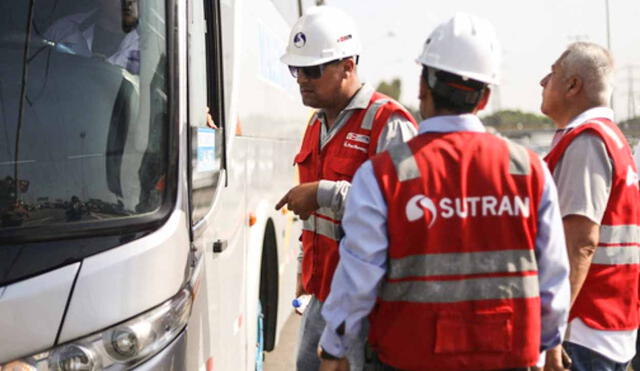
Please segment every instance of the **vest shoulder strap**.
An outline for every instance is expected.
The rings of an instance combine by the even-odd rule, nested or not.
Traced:
[[[599,128],[603,134],[610,138],[615,144],[618,149],[622,149],[624,146],[624,142],[619,136],[613,128],[604,121],[599,119],[593,119],[588,121],[583,125],[587,125],[591,124]]]
[[[399,181],[402,182],[414,179],[420,178],[421,176],[420,170],[417,164],[411,147],[405,142],[389,147],[388,152],[391,160],[393,164]]]
[[[373,124],[378,111],[382,106],[393,100],[386,98],[382,98],[375,101],[368,107],[365,115],[363,119],[361,124],[361,128],[367,130],[371,131],[373,128]]]
[[[531,168],[530,157],[528,152],[526,148],[507,139],[504,139],[508,149],[509,153],[509,173],[512,175],[527,175],[531,174]]]

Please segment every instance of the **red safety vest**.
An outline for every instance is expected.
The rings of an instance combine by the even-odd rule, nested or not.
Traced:
[[[365,161],[375,154],[379,136],[392,114],[398,113],[417,126],[411,115],[397,103],[384,95],[376,92],[372,96],[367,108],[355,110],[345,124],[324,147],[320,149],[321,122],[315,114],[306,130],[300,151],[294,158],[299,168],[300,183],[328,180],[334,181],[343,180],[350,182],[357,168]],[[338,245],[343,233],[341,227],[341,217],[329,208],[321,208],[304,222],[302,237],[303,250],[302,273],[303,284],[306,291],[316,296],[319,300],[324,301],[329,293],[331,283],[339,258]]]
[[[537,213],[544,186],[544,176],[540,159],[533,153],[520,146],[486,133],[468,132],[422,134],[405,144],[394,147],[373,159],[374,172],[388,207],[387,230],[389,239],[388,270],[370,318],[369,342],[384,363],[403,370],[489,370],[532,366],[538,360],[540,348],[540,305],[535,246],[538,219]]]
[[[613,165],[612,186],[606,209],[600,224],[598,245],[585,281],[571,310],[569,319],[579,318],[589,327],[600,330],[628,330],[637,329],[639,322],[639,305],[638,294],[640,231],[640,194],[638,190],[638,181],[636,168],[630,148],[623,134],[614,123],[607,119],[598,118],[579,125],[565,134],[545,158],[552,173],[562,157],[566,149],[577,136],[585,132],[597,135],[604,143]],[[563,166],[572,166],[568,163]]]

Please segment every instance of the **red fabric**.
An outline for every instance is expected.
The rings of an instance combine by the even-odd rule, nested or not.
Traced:
[[[506,141],[486,133],[455,132],[422,134],[408,143],[422,177],[400,182],[390,154],[386,152],[373,159],[374,170],[388,207],[389,260],[414,256],[447,253],[462,253],[510,250],[534,250],[537,231],[537,212],[544,186],[544,177],[539,159],[529,151],[523,152],[530,164],[529,175],[514,175],[510,173],[510,156]],[[451,303],[431,302],[386,301],[380,296],[370,317],[371,326],[369,340],[383,362],[400,369],[415,370],[463,370],[500,369],[533,366],[538,359],[540,343],[540,297],[510,299],[466,300]],[[491,213],[489,208],[483,216],[482,203],[476,204],[475,217],[470,205],[467,209],[467,218],[456,215],[444,218],[445,210],[440,202],[446,198],[496,197],[500,199],[506,196],[528,198],[528,218],[523,213]],[[458,287],[465,288],[465,280],[482,277],[514,277],[537,276],[537,271],[501,272],[403,278],[410,281],[443,280],[460,282]],[[412,222],[408,218],[406,205],[415,195],[424,195],[436,204],[436,216],[426,210],[423,217]],[[383,289],[394,281],[387,278],[383,283]]]
[[[375,117],[371,130],[362,129],[361,124],[367,111],[366,109],[355,110],[347,122],[325,146],[321,151],[320,146],[321,122],[316,118],[307,128],[300,151],[295,158],[295,162],[299,167],[299,173],[300,183],[312,182],[320,180],[329,180],[334,181],[343,180],[351,182],[353,176],[360,165],[375,154],[379,136],[393,113],[398,113],[417,126],[414,119],[400,106],[392,100],[379,108]],[[322,235],[305,230],[302,234],[303,255],[302,268],[302,278],[304,287],[307,292],[315,295],[319,300],[324,301],[328,295],[333,275],[338,263],[339,255],[337,242]],[[372,95],[369,106],[377,100],[389,98],[377,92]],[[363,143],[360,135],[369,137],[369,143]],[[340,220],[331,220],[336,224],[340,224]]]
[[[569,319],[579,318],[590,327],[599,330],[631,330],[638,328],[639,320],[638,280],[640,271],[638,264],[605,265],[592,263],[585,281],[571,310]],[[611,227],[627,225],[640,225],[640,194],[638,190],[637,180],[631,184],[627,184],[628,169],[637,172],[630,147],[623,134],[613,122],[607,119],[599,118],[582,124],[566,133],[545,158],[552,173],[568,146],[579,135],[586,132],[597,136],[603,140],[613,165],[612,187],[607,206],[600,227]],[[596,121],[609,128],[609,132],[617,136],[622,143],[621,147]],[[627,244],[616,244],[600,243],[598,249],[629,245]]]

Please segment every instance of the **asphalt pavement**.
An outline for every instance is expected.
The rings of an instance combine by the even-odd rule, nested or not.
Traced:
[[[274,351],[265,354],[264,371],[295,371],[295,354],[298,332],[300,324],[301,316],[294,314],[292,314],[287,321],[282,331],[280,339]]]

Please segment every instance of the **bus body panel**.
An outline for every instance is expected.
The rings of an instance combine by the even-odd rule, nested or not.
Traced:
[[[78,262],[23,281],[12,284],[0,289],[0,333],[4,339],[0,348],[0,360],[8,360],[51,347],[55,342],[69,294],[80,265]]]
[[[247,138],[237,138],[248,143],[249,157],[256,160],[249,162],[247,177],[249,205],[254,205],[250,212],[256,216],[257,223],[251,228],[247,247],[248,253],[246,272],[247,296],[246,311],[247,315],[246,336],[247,370],[255,359],[255,342],[258,308],[262,256],[264,252],[267,229],[272,227],[275,232],[275,241],[277,248],[277,272],[270,272],[279,278],[277,302],[276,343],[278,334],[292,311],[291,303],[295,292],[295,282],[296,262],[299,247],[297,239],[300,233],[300,223],[295,223],[292,212],[275,211],[274,206],[287,190],[295,176],[293,166],[282,160],[281,164],[267,160],[271,158],[288,158],[293,155],[296,142],[284,140],[274,141],[269,139]],[[280,192],[268,192],[271,187],[276,190],[283,190]],[[259,303],[264,313],[265,303]]]
[[[279,59],[285,48],[289,27],[270,0],[223,0],[221,4],[225,100],[226,110],[225,134],[227,138],[227,185],[218,191],[209,214],[199,223],[194,242],[204,261],[203,279],[188,327],[187,336],[188,369],[206,370],[209,364],[216,370],[254,370],[256,361],[257,324],[262,257],[267,229],[273,228],[277,250],[277,270],[271,273],[278,277],[276,344],[281,330],[292,311],[291,302],[295,292],[295,281],[301,224],[291,212],[276,211],[274,207],[281,197],[298,181],[296,169],[293,164],[310,111],[301,104],[295,81]],[[213,252],[213,244],[217,241],[223,242],[227,249],[218,253]]]
[[[66,342],[111,326],[117,323],[141,313],[161,303],[177,293],[183,283],[189,250],[189,239],[185,214],[182,210],[176,210],[164,226],[155,232],[140,239],[85,259],[82,264],[60,336],[60,342]]]
[[[249,219],[246,209],[246,147],[241,143],[235,142],[233,156],[228,157],[228,186],[221,190],[214,211],[208,215],[208,227],[200,239],[196,239],[195,243],[204,251],[205,279],[207,283],[207,305],[211,326],[207,331],[212,342],[207,356],[213,358],[217,368],[226,369],[223,365],[243,362],[245,355],[243,349],[245,338],[240,330],[244,327],[245,315],[244,310],[246,291],[244,271],[246,236]],[[213,252],[213,243],[220,240],[226,247],[222,252]]]

